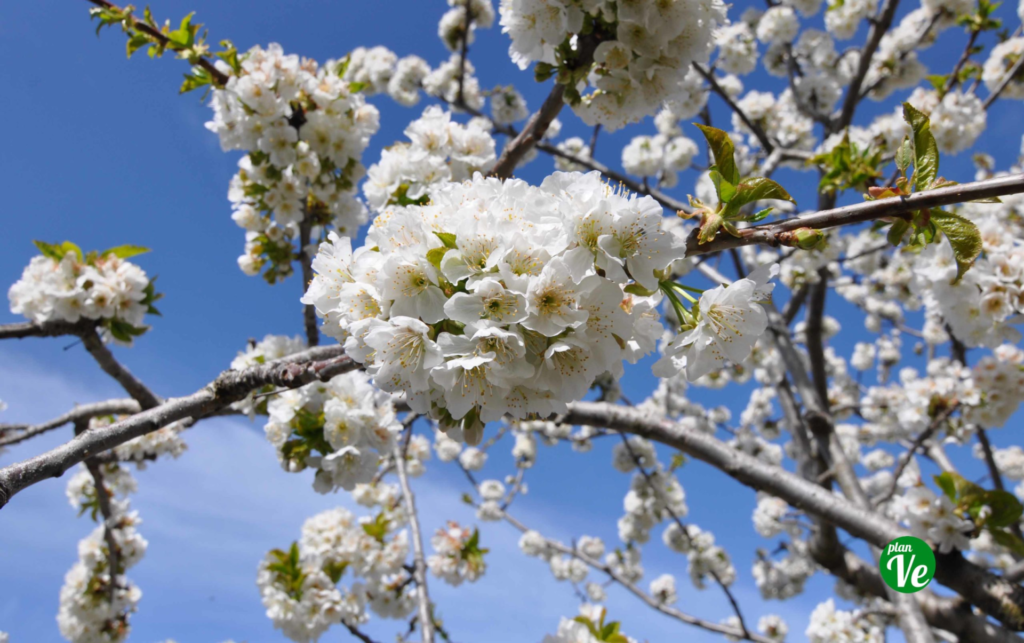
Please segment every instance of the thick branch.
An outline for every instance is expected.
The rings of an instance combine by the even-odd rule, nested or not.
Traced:
[[[511,177],[517,165],[528,152],[542,139],[550,124],[558,115],[564,104],[564,85],[556,83],[540,108],[530,119],[524,129],[512,140],[506,144],[498,160],[492,170],[492,174],[504,180]]]
[[[1006,176],[915,193],[905,197],[894,197],[865,202],[821,211],[739,230],[739,236],[734,236],[722,231],[716,238],[705,244],[698,244],[696,230],[687,240],[687,256],[706,254],[753,244],[780,245],[780,234],[802,228],[825,229],[897,216],[913,211],[1024,192],[1024,174],[1015,174]]]
[[[19,322],[10,324],[0,325],[0,339],[20,339],[28,337],[53,337],[69,335],[79,335],[84,329],[95,327],[95,321],[84,320],[74,323],[56,320],[41,323],[31,322]]]
[[[892,521],[873,512],[858,507],[851,502],[779,467],[766,464],[729,446],[713,437],[637,410],[600,403],[578,402],[571,405],[563,422],[610,428],[635,434],[670,446],[716,467],[747,486],[770,493],[803,510],[830,522],[872,545],[882,547],[895,538],[908,533]],[[1018,630],[1024,628],[1024,589],[969,562],[958,552],[937,555],[938,563],[935,578],[1011,629]]]
[[[287,389],[297,388],[317,380],[326,381],[337,375],[357,369],[359,365],[344,355],[341,345],[311,349],[285,358],[239,371],[226,371],[204,388],[188,396],[168,400],[154,408],[146,410],[106,427],[88,431],[52,450],[30,459],[0,469],[0,508],[7,504],[13,495],[29,486],[46,479],[60,476],[71,467],[91,457],[184,418],[199,419],[219,411],[233,403],[242,399],[250,392],[269,384]]]
[[[415,499],[408,480],[405,461],[406,454],[403,448],[396,442],[394,449],[395,465],[398,475],[412,534],[414,556],[413,577],[416,582],[420,624],[422,637],[422,643],[434,643],[434,629],[427,583],[427,569],[420,526],[415,504]],[[411,435],[411,426],[409,430]]]
[[[126,368],[118,362],[112,353],[105,345],[95,330],[91,328],[82,332],[80,336],[85,347],[102,369],[105,372],[118,382],[133,399],[137,400],[142,409],[150,409],[160,405],[163,401],[157,396]]]
[[[829,274],[826,268],[818,271],[818,281],[810,286],[810,296],[808,304],[805,331],[806,346],[810,360],[811,371],[815,391],[823,408],[829,408],[826,365],[824,353],[823,321]]]
[[[141,409],[139,403],[133,399],[114,399],[99,402],[81,405],[62,415],[41,424],[33,425],[0,425],[0,447],[7,446],[18,443],[70,423],[105,415],[126,414],[138,413]]]

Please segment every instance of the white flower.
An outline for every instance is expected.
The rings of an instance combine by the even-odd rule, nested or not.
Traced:
[[[688,380],[693,381],[730,361],[741,365],[749,355],[754,344],[768,326],[767,316],[762,306],[756,302],[765,298],[773,287],[767,281],[778,272],[777,264],[771,266],[759,269],[746,278],[738,280],[727,286],[720,286],[704,292],[699,301],[700,315],[694,328],[676,337],[665,350],[665,354],[655,366],[655,375],[667,377],[684,370]]]

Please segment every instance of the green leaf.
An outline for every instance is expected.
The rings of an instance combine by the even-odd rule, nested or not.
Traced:
[[[430,250],[426,253],[426,257],[431,264],[440,270],[440,265],[443,258],[446,253],[450,248],[443,246],[442,247],[434,248]]]
[[[938,229],[942,231],[951,244],[958,267],[958,271],[954,283],[960,280],[971,266],[982,250],[982,241],[979,230],[973,222],[959,215],[939,210],[931,210],[930,220]]]
[[[368,83],[364,82],[354,82],[349,83],[348,89],[350,93],[357,93],[368,87]]]
[[[758,211],[754,214],[749,216],[746,220],[752,223],[756,223],[764,219],[773,211],[773,207],[769,207]]]
[[[735,219],[740,213],[741,208],[748,204],[767,199],[784,200],[795,203],[795,201],[783,187],[771,179],[759,177],[747,179],[736,186],[736,193],[722,211],[722,216],[727,220]]]
[[[74,242],[66,241],[61,244],[62,250],[63,248],[65,254],[70,252],[74,252],[77,256],[78,260],[81,261],[84,259],[84,254],[80,247],[73,243]]]
[[[38,240],[34,240],[33,243],[41,253],[44,256],[58,262],[62,259],[65,253],[64,249],[60,245],[52,244]]]
[[[435,232],[435,234],[443,243],[445,247],[452,249],[457,249],[457,238],[455,234],[444,232]]]
[[[939,165],[939,154],[936,142],[930,130],[930,125],[928,116],[919,111],[907,102],[903,104],[904,119],[912,127],[915,161],[915,167],[914,180],[919,190],[928,190],[938,175]]]
[[[721,203],[727,203],[732,199],[736,192],[736,186],[723,178],[721,174],[716,167],[712,167],[709,173],[711,179],[716,190],[716,193]]]
[[[212,84],[213,79],[209,72],[205,69],[200,67],[195,67],[191,74],[184,74],[184,80],[179,89],[180,94],[186,93],[194,90],[198,88]]]
[[[901,174],[905,176],[907,170],[913,162],[913,146],[908,137],[904,137],[903,141],[897,151],[895,159],[896,164]]]
[[[983,504],[991,509],[992,513],[984,522],[988,527],[1007,527],[1018,522],[1024,512],[1024,506],[1012,493],[998,490],[992,490],[985,493]]]
[[[126,43],[127,57],[130,58],[138,49],[151,43],[149,37],[140,32],[131,36]]]
[[[739,183],[740,177],[734,158],[734,146],[727,133],[719,129],[695,123],[696,127],[701,130],[714,157],[717,169],[728,182],[734,185]]]
[[[993,538],[997,543],[1013,552],[1017,557],[1024,557],[1024,542],[1014,534],[1007,531],[994,529],[989,531]]]
[[[956,501],[956,485],[953,479],[952,474],[948,472],[944,472],[943,474],[937,475],[933,478],[938,487],[942,490],[944,494],[952,500]]]
[[[911,224],[907,221],[903,219],[897,219],[891,226],[887,235],[887,239],[890,244],[895,247],[900,244]]]
[[[107,249],[99,253],[99,257],[105,257],[112,254],[120,258],[125,259],[142,254],[150,252],[149,248],[129,244],[125,244]]]

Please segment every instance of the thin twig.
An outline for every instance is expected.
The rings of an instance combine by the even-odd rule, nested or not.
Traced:
[[[406,453],[396,442],[394,449],[394,459],[405,504],[412,534],[414,558],[414,569],[413,574],[417,587],[417,594],[420,624],[422,636],[422,643],[434,643],[434,629],[426,577],[427,573],[421,530],[413,493],[407,477],[405,461]]]
[[[64,414],[46,422],[35,425],[0,425],[0,447],[8,446],[24,441],[41,434],[79,420],[87,420],[94,417],[109,415],[138,413],[141,409],[139,403],[133,399],[113,399],[79,406]]]

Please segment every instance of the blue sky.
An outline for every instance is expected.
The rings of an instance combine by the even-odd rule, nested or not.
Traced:
[[[117,356],[164,397],[192,392],[217,375],[250,337],[302,332],[297,277],[273,287],[236,269],[244,233],[230,220],[226,192],[238,157],[221,152],[215,136],[202,128],[210,113],[197,94],[177,96],[184,62],[124,57],[124,37],[114,30],[95,37],[85,2],[41,1],[5,4],[0,30],[1,80],[0,110],[9,124],[0,158],[4,232],[0,240],[0,285],[13,284],[34,252],[32,239],[72,240],[88,250],[132,242],[154,250],[137,261],[167,294],[152,330],[130,350],[115,348]],[[282,473],[258,424],[221,418],[188,432],[189,452],[176,462],[161,462],[139,474],[140,492],[132,501],[144,520],[141,531],[150,542],[149,554],[130,574],[145,592],[131,637],[136,641],[283,641],[263,614],[255,584],[255,566],[265,551],[296,539],[303,520],[317,511],[348,502],[346,497],[315,495],[306,476]],[[213,41],[229,37],[241,48],[275,41],[292,51],[321,60],[342,55],[356,46],[386,45],[401,55],[416,53],[435,66],[449,55],[435,35],[445,3],[408,0],[255,2],[163,0],[152,7],[156,17],[177,19],[196,8]],[[59,586],[75,558],[75,544],[93,528],[66,504],[63,479],[26,490],[0,513],[0,630],[10,631],[15,643],[60,641],[55,621]],[[486,524],[482,544],[491,548],[490,571],[478,584],[453,590],[435,582],[431,588],[455,641],[537,641],[577,608],[570,586],[556,583],[540,562],[522,557],[516,549],[517,535],[509,526]],[[545,449],[528,477],[531,493],[517,502],[515,516],[564,542],[585,533],[616,541],[615,525],[630,478],[610,470],[609,445],[599,445],[589,456]],[[0,397],[11,405],[2,421],[38,421],[57,415],[74,404],[123,395],[79,346],[65,350],[70,340],[29,340],[0,345]],[[749,572],[755,547],[772,547],[751,529],[754,493],[701,463],[689,463],[680,473],[694,522],[712,530],[731,553],[740,575],[736,589],[750,623],[765,613],[779,613],[791,623],[791,641],[802,641],[808,612],[831,587],[831,579],[815,577],[804,596],[782,604],[761,602]],[[517,82],[531,107],[539,106],[547,90],[507,59],[508,39],[495,28],[480,33],[470,53],[484,87]],[[467,489],[459,471],[434,464],[416,484],[428,532],[450,518],[473,521],[457,497]],[[680,578],[680,609],[716,620],[731,613],[718,591],[694,591],[686,578],[686,561],[652,545],[645,563],[647,581],[666,571]],[[632,598],[612,593],[612,613],[635,638],[659,641],[683,634],[695,642],[722,640],[649,612]],[[1003,168],[1017,155],[1020,143],[1019,103],[998,102],[978,147],[995,155]],[[364,158],[369,166],[427,103],[409,110],[378,96],[382,127]],[[597,157],[618,168],[621,148],[634,134],[654,132],[651,122],[599,139]],[[937,74],[951,68],[965,37],[951,34],[923,57]],[[629,370],[623,388],[632,399],[642,399],[654,386],[649,360]],[[845,322],[835,345],[843,352],[865,336],[852,310],[841,305],[831,313]],[[804,204],[814,204],[815,177],[783,170],[776,176]],[[70,437],[67,428],[0,456],[0,464],[35,454]],[[695,399],[708,406],[727,404],[738,414],[748,393],[696,391]],[[968,154],[943,160],[943,175],[963,181],[973,176]],[[512,469],[507,446],[495,451],[482,477],[502,477]],[[553,169],[543,156],[517,174],[536,182]],[[748,89],[778,88],[778,81],[759,72],[744,79]],[[589,129],[568,115],[563,136],[589,136]],[[696,174],[684,173],[674,194],[684,199]],[[723,104],[712,98],[713,122],[728,122]],[[1008,430],[992,435],[997,446],[1020,441]],[[859,123],[895,103],[868,105]],[[390,640],[391,626],[370,631]],[[18,321],[3,307],[0,323]],[[976,464],[966,459],[967,472],[980,474]],[[747,4],[739,1],[731,13],[738,16]]]

